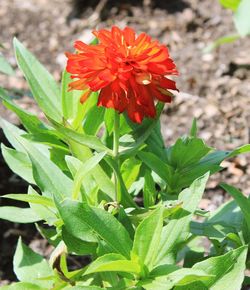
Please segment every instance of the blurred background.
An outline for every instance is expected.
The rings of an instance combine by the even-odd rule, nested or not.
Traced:
[[[250,142],[250,37],[239,37],[233,21],[234,10],[223,7],[223,0],[143,0],[137,1],[89,0],[0,0],[0,35],[1,53],[7,60],[15,71],[10,75],[0,74],[0,87],[4,87],[20,106],[42,116],[33,100],[26,83],[16,64],[12,44],[13,36],[17,37],[40,61],[59,82],[66,60],[64,51],[73,51],[73,42],[78,39],[87,42],[93,39],[91,31],[97,28],[108,28],[114,24],[124,28],[127,24],[134,28],[138,33],[143,31],[167,45],[180,73],[176,80],[180,91],[171,105],[166,105],[162,120],[162,130],[167,145],[171,144],[179,136],[187,133],[195,116],[198,120],[199,134],[209,145],[218,149],[229,150]],[[0,234],[0,286],[15,279],[12,269],[12,256],[17,239],[19,235],[36,250],[46,256],[51,250],[37,233],[33,225],[29,227],[1,221]],[[240,156],[223,164],[226,168],[209,182],[205,196],[200,207],[212,211],[228,198],[218,185],[221,180],[238,187],[246,194],[250,194],[250,173],[249,156]],[[0,194],[27,192],[27,184],[9,170],[0,155]],[[0,116],[18,125],[18,119],[0,104]],[[0,142],[8,144],[0,131]],[[222,42],[229,42],[218,46]],[[0,206],[4,202],[0,200]]]

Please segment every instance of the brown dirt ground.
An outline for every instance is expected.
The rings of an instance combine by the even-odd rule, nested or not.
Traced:
[[[54,76],[58,81],[65,63],[64,52],[72,50],[74,40],[79,39],[87,42],[92,39],[91,32],[93,28],[109,27],[114,24],[123,27],[128,24],[139,32],[143,31],[160,40],[169,47],[171,55],[175,61],[180,72],[177,82],[180,92],[172,104],[166,107],[162,120],[163,126],[162,130],[167,144],[171,144],[177,137],[186,133],[191,125],[193,117],[197,117],[201,137],[211,146],[221,149],[231,149],[249,142],[250,98],[250,59],[249,55],[250,39],[246,38],[230,44],[224,45],[210,53],[203,54],[204,48],[219,37],[234,33],[234,29],[231,12],[221,8],[217,0],[186,0],[148,1],[150,5],[134,5],[132,1],[108,1],[101,12],[101,19],[95,11],[95,7],[84,7],[83,12],[79,18],[67,21],[67,17],[74,14],[71,2],[66,0],[0,0],[0,41],[7,49],[1,50],[16,70],[16,76],[8,77],[0,75],[0,84],[19,98],[18,103],[31,111],[38,111],[29,93],[27,85],[16,65],[12,45],[12,39],[15,35],[32,51]],[[205,209],[213,210],[228,197],[218,188],[218,182],[222,180],[240,188],[248,195],[250,194],[250,175],[249,157],[241,156],[224,163],[226,170],[212,178],[208,185],[207,193],[201,204]],[[10,262],[17,236],[21,234],[30,241],[35,230],[19,226],[1,222],[0,235],[5,238],[0,239],[1,243],[0,281],[4,283],[14,279]],[[1,159],[0,165],[1,181],[1,195],[10,192],[21,192],[26,186],[20,179],[9,172]],[[18,123],[17,119],[0,105],[0,114],[13,122]],[[41,243],[40,248],[45,246]]]

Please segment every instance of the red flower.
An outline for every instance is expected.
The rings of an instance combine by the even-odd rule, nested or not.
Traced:
[[[165,76],[178,74],[176,67],[169,55],[167,47],[152,39],[145,32],[136,37],[134,30],[128,27],[121,31],[117,26],[113,26],[111,31],[106,30],[94,31],[93,33],[100,42],[96,45],[88,45],[80,41],[76,41],[74,46],[77,52],[74,54],[66,53],[68,60],[66,70],[72,74],[72,78],[79,79],[69,84],[70,90],[85,90],[80,102],[85,101],[92,91],[100,91],[98,102],[98,106],[104,106],[108,108],[113,108],[120,112],[127,111],[129,117],[133,122],[141,123],[144,117],[156,117],[155,100],[167,103],[171,101],[172,94],[167,89],[177,90],[176,86],[174,81],[167,78]]]

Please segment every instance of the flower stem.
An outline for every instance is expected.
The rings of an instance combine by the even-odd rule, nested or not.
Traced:
[[[119,166],[119,140],[120,122],[120,116],[118,112],[116,111],[115,110],[114,123],[113,141],[113,153],[114,159],[117,165],[118,168]],[[119,183],[118,177],[116,173],[114,173],[115,183],[115,201],[118,202]]]

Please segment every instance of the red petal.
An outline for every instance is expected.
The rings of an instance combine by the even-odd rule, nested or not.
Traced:
[[[77,41],[75,41],[74,46],[75,49],[79,51],[85,51],[88,47],[88,45],[79,40]]]
[[[135,40],[135,34],[134,30],[128,27],[125,27],[124,31],[123,29],[123,34],[127,45],[129,46],[133,45],[133,44]]]
[[[103,88],[100,92],[97,105],[99,106],[103,106],[109,108],[114,108],[114,103],[111,97],[112,95],[112,91],[110,87],[111,86],[106,86],[108,87]]]
[[[141,111],[140,107],[135,105],[134,101],[130,101],[132,102],[128,105],[127,113],[128,111],[128,116],[132,121],[137,123],[141,123],[144,117],[144,113]]]
[[[102,71],[98,74],[98,77],[102,80],[111,82],[115,80],[116,78],[116,76],[112,74],[110,70],[108,69],[106,69]]]
[[[166,89],[177,90],[175,81],[171,80],[167,78],[164,77],[160,80],[159,85],[159,86]]]
[[[105,87],[109,84],[109,81],[102,80],[96,77],[96,78],[87,83],[89,87],[92,91],[97,91]]]

